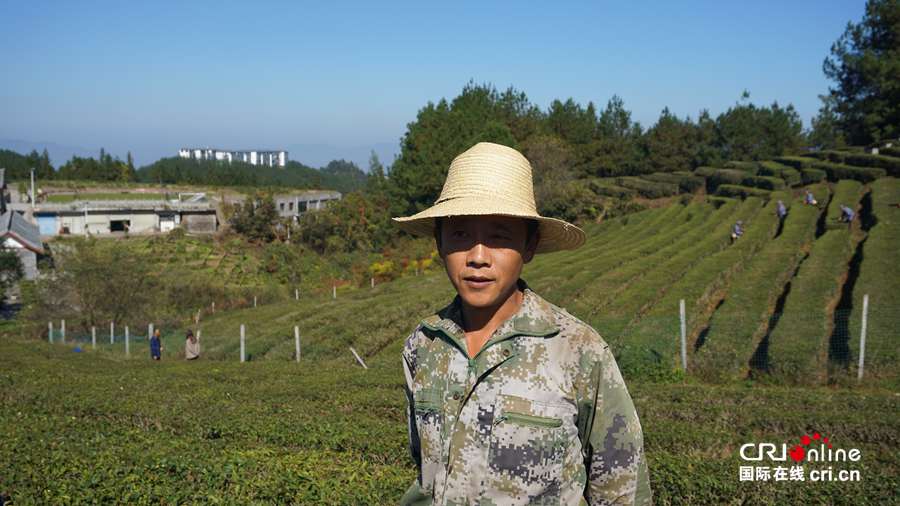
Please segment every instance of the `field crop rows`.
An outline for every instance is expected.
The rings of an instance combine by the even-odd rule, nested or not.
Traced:
[[[716,209],[707,204],[687,206],[683,221],[626,250],[618,252],[617,261],[608,266],[593,262],[587,262],[581,274],[552,294],[557,304],[565,306],[572,314],[579,315],[585,319],[601,309],[617,294],[628,289],[630,283],[644,273],[646,267],[685,246],[698,238],[713,216],[724,216],[735,207]]]
[[[845,226],[836,227],[840,204],[857,204],[863,187],[855,181],[840,181],[833,199],[826,183],[810,187],[827,211],[803,204],[800,189],[792,201],[788,190],[773,191],[771,199],[715,199],[709,202],[676,203],[585,227],[589,238],[583,249],[540,255],[523,270],[523,277],[540,295],[594,326],[611,345],[627,378],[681,375],[678,348],[678,300],[687,301],[690,351],[688,374],[716,381],[743,378],[751,371],[769,370],[784,379],[807,377],[814,382],[822,380],[832,329],[837,328],[834,308],[846,277],[854,244],[863,232],[850,233]],[[369,289],[341,291],[335,301],[329,294],[303,293],[299,301],[286,300],[203,315],[203,359],[239,361],[239,325],[246,324],[246,353],[249,361],[291,361],[294,357],[294,326],[299,326],[304,360],[355,363],[348,349],[352,345],[368,363],[394,363],[404,338],[420,320],[451,301],[455,293],[442,271],[404,278]],[[166,358],[179,356],[184,344],[184,329],[163,329]],[[873,228],[872,248],[890,249],[890,221],[885,220]],[[881,336],[873,336],[873,367],[877,369],[879,352],[889,362],[897,360]],[[879,202],[896,199],[896,180],[885,179],[874,193]],[[884,291],[885,282],[864,267],[856,293],[865,286]],[[100,344],[106,356],[122,361],[121,326],[115,346]],[[782,225],[774,214],[776,199],[790,203],[789,216]],[[729,240],[730,227],[739,219],[744,221],[745,235],[733,245]],[[131,356],[146,360],[146,339],[132,340]],[[168,262],[185,255],[162,249],[159,257]],[[195,244],[196,257],[210,254],[209,245]],[[97,343],[108,342],[104,330]],[[882,204],[880,214],[894,210]],[[858,317],[854,315],[853,326],[858,330]]]
[[[869,231],[863,247],[859,274],[852,291],[852,310],[849,328],[851,337],[849,347],[853,360],[859,356],[861,322],[864,294],[870,295],[868,312],[865,375],[888,379],[896,388],[900,386],[900,348],[898,344],[898,325],[900,321],[900,206],[900,180],[893,178],[884,178],[871,183],[872,214],[875,222]],[[856,372],[857,361],[850,363],[852,372]]]
[[[125,503],[394,504],[416,476],[408,451],[402,378],[398,355],[391,353],[391,360],[371,363],[369,371],[334,360],[317,360],[295,364],[281,360],[247,364],[213,361],[115,362],[100,354],[75,354],[65,347],[4,336],[0,348],[7,367],[0,369],[0,429],[5,437],[0,449],[0,489],[16,504]],[[895,499],[900,469],[895,394],[881,389],[844,390],[733,385],[664,384],[633,380],[627,385],[640,415],[655,504],[799,503],[888,504]],[[851,465],[863,475],[860,482],[794,482],[782,484],[738,481],[739,445],[750,442],[792,443],[811,430],[827,435],[840,448],[860,448],[862,461]]]
[[[706,326],[714,308],[727,292],[732,278],[743,268],[745,263],[762,249],[776,232],[778,221],[776,216],[774,199],[761,209],[762,201],[752,198],[745,201],[750,210],[754,208],[759,210],[752,219],[745,219],[745,235],[733,245],[721,249],[700,259],[675,282],[658,288],[664,293],[636,322],[634,318],[622,339],[629,344],[643,346],[666,358],[661,364],[663,368],[674,365],[678,339],[677,307],[680,299],[686,300],[688,329],[700,329]],[[729,240],[727,235],[717,238],[725,245]],[[785,199],[787,195],[778,195]]]
[[[748,363],[760,344],[785,285],[792,277],[798,264],[805,256],[813,239],[817,221],[822,211],[816,207],[804,205],[801,196],[794,199],[780,235],[770,241],[756,254],[745,262],[745,266],[732,278],[727,294],[711,317],[708,326],[699,333],[693,347],[695,351],[692,358],[693,368],[700,376],[709,379],[743,378],[746,374]],[[825,196],[828,191],[826,185],[817,185],[812,188],[816,195]]]
[[[808,258],[803,262],[791,283],[791,288],[776,326],[769,336],[766,367],[771,375],[790,383],[809,383],[822,384],[827,377],[827,361],[835,307],[847,274],[848,264],[861,234],[852,232],[846,224],[827,231],[814,241]],[[829,223],[841,215],[839,205],[843,204],[855,209],[862,195],[862,185],[857,181],[844,180],[837,183],[827,213]]]
[[[634,334],[631,328],[666,295],[675,284],[705,258],[729,247],[731,229],[735,221],[739,220],[749,224],[760,210],[759,200],[751,199],[726,204],[712,218],[712,225],[706,228],[701,235],[690,234],[686,237],[689,242],[679,242],[674,250],[662,250],[662,256],[639,261],[632,266],[633,270],[642,272],[640,277],[630,283],[628,289],[612,300],[601,310],[589,316],[591,325],[603,329],[608,341],[621,355],[622,361],[621,368],[629,373],[643,367],[652,368],[661,365],[663,369],[672,369],[669,361],[659,361],[657,357],[673,357],[676,332],[656,332],[649,334]],[[671,318],[666,322],[671,330],[677,329],[677,318]],[[677,314],[677,303],[668,308],[673,316]],[[664,322],[651,320],[647,324],[654,327]]]
[[[661,235],[671,235],[687,226],[690,213],[681,205],[673,205],[659,213],[649,216],[631,233],[627,230],[614,236],[601,235],[597,241],[593,241],[575,252],[562,252],[535,258],[534,265],[525,266],[524,277],[540,293],[554,300],[557,305],[565,306],[573,299],[578,290],[599,273],[606,272],[633,259],[639,246]]]

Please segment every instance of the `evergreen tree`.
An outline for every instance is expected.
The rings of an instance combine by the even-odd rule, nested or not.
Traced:
[[[833,45],[823,64],[824,74],[835,83],[829,90],[828,107],[832,107],[839,126],[851,144],[868,144],[875,141],[900,136],[900,0],[868,0],[862,21],[858,24],[848,23],[846,30]]]

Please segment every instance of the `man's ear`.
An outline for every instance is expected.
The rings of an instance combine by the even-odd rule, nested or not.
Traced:
[[[526,244],[524,253],[523,254],[523,262],[528,263],[532,260],[535,254],[536,247],[540,240],[540,231],[538,227],[531,236]]]

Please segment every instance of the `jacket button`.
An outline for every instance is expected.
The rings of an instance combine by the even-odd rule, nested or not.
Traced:
[[[502,353],[504,357],[508,357],[510,356],[510,352],[509,349],[504,349],[502,352]]]
[[[461,397],[460,393],[458,392],[457,392],[453,394],[453,399],[458,401]]]

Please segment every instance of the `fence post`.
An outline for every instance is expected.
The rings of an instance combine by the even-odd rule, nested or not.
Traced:
[[[153,323],[149,323],[148,326],[148,343],[153,334],[154,328]]]
[[[299,289],[295,288],[295,300],[299,300]]]
[[[868,304],[869,298],[868,294],[864,294],[863,301],[863,305],[860,340],[860,351],[858,367],[858,382],[861,382],[864,374],[865,345],[867,328],[867,320]]]
[[[356,359],[364,369],[368,369],[367,365],[366,365],[362,359],[358,354],[353,347],[350,347],[351,352],[352,352]]]
[[[215,303],[214,300],[211,304],[211,313],[215,313]]]
[[[687,362],[686,339],[686,311],[684,299],[681,299],[679,304],[680,308],[680,327],[681,349],[681,358],[683,371],[687,373]]]
[[[240,328],[240,362],[245,362],[245,325],[241,323]]]
[[[254,296],[254,308],[258,307],[257,306],[257,296]]]
[[[48,335],[49,343],[53,344],[53,324],[51,320],[49,323],[48,321]]]
[[[92,341],[92,349],[96,349],[96,327],[92,325],[91,329]]]
[[[110,344],[114,344],[114,323],[112,320],[110,323]]]
[[[333,299],[336,299],[336,284],[333,284]]]
[[[66,332],[65,322],[65,319],[61,319],[61,341],[64,345],[65,342]]]
[[[129,332],[129,328],[126,324],[125,329],[125,351],[126,357],[130,356],[130,343]]]
[[[375,282],[374,277],[371,277],[370,280],[370,284],[371,288],[374,288],[375,286]]]
[[[300,341],[299,327],[294,325],[295,345],[295,352],[296,362],[300,363],[300,356],[301,352]]]

